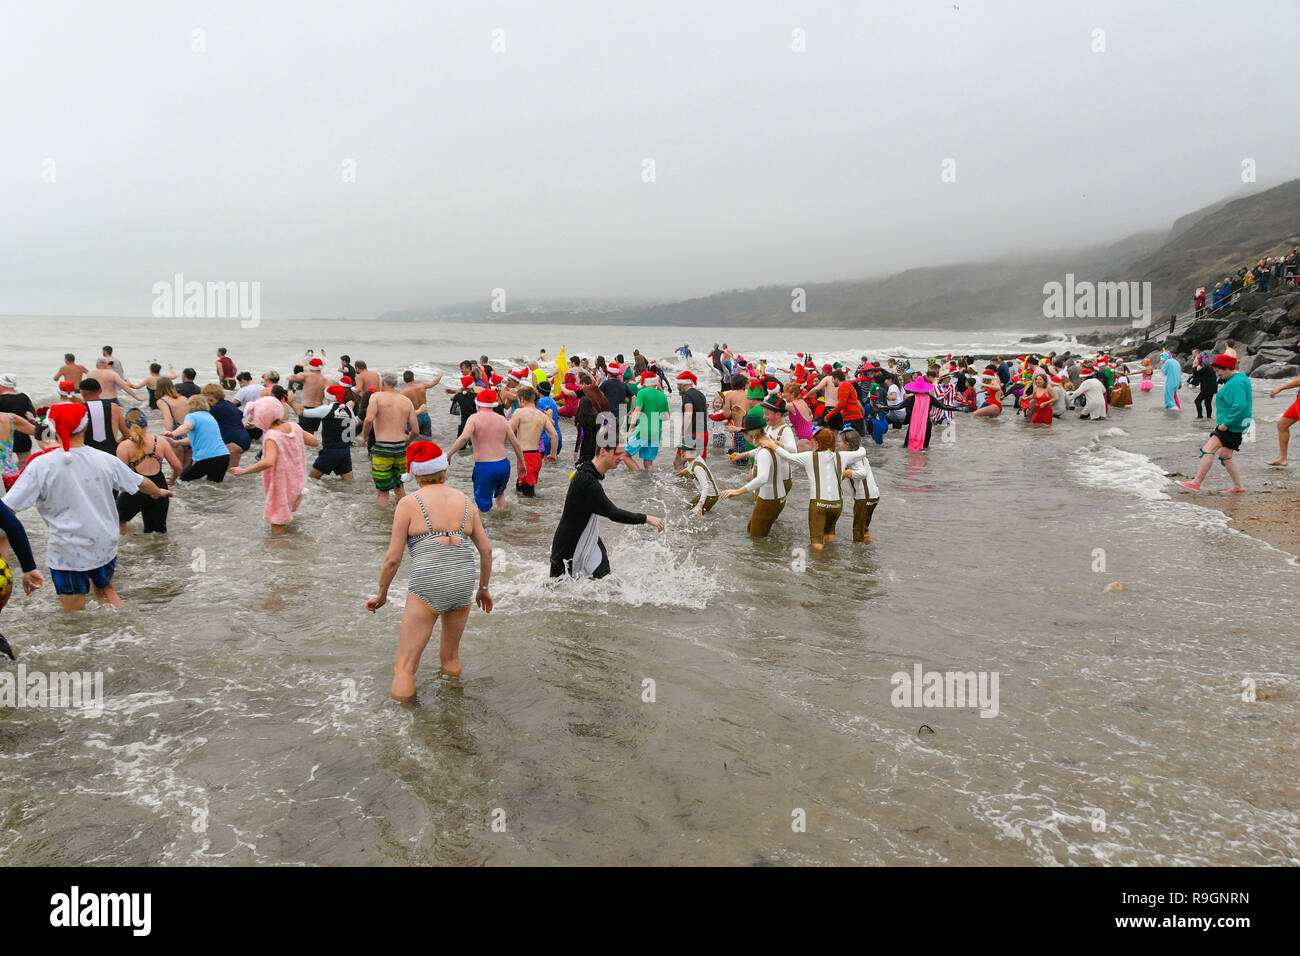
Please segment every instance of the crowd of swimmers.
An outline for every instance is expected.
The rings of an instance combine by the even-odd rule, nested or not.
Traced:
[[[62,400],[36,409],[11,376],[0,375],[0,457],[6,494],[0,507],[0,531],[18,559],[28,595],[45,585],[16,512],[35,506],[49,528],[47,567],[65,612],[81,610],[92,595],[100,605],[122,606],[112,582],[120,537],[138,517],[146,533],[166,533],[170,499],[178,483],[262,475],[264,518],[272,534],[284,534],[299,509],[307,480],[354,480],[353,446],[364,447],[378,506],[393,507],[392,535],[370,611],[382,607],[405,550],[412,559],[392,694],[410,698],[419,659],[439,618],[442,672],[459,674],[459,640],[472,606],[491,612],[491,550],[483,516],[508,507],[511,482],[518,499],[536,498],[545,468],[567,450],[573,461],[549,558],[550,576],[601,579],[612,571],[599,520],[664,528],[663,518],[622,508],[608,499],[602,479],[613,469],[652,471],[671,457],[671,474],[688,482],[691,518],[700,519],[725,500],[749,498],[749,536],[767,538],[781,517],[798,473],[807,478],[807,534],[810,547],[821,552],[835,541],[840,518],[850,514],[852,541],[866,546],[881,493],[866,457],[869,443],[883,444],[894,431],[910,450],[928,449],[934,431],[966,413],[976,420],[1018,415],[1031,426],[1047,426],[1071,413],[1096,421],[1133,402],[1132,377],[1151,392],[1156,369],[1165,375],[1165,406],[1179,409],[1183,372],[1169,353],[1131,368],[1121,357],[1022,356],[979,362],[968,356],[934,358],[915,370],[906,359],[820,363],[806,352],[782,370],[718,345],[708,358],[720,381],[711,398],[690,369],[675,374],[635,350],[630,359],[540,354],[514,367],[495,368],[486,356],[461,362],[454,379],[437,370],[418,383],[413,370],[377,372],[344,354],[331,369],[324,354],[310,351],[284,380],[273,370],[254,379],[219,348],[212,382],[199,385],[192,367],[178,377],[155,361],[140,381],[131,381],[107,346],[90,370],[69,354],[54,376]],[[1197,490],[1216,457],[1243,491],[1234,456],[1252,416],[1250,384],[1230,350],[1212,360],[1198,356],[1191,381],[1199,390],[1197,414],[1217,417],[1194,480],[1183,484]],[[445,450],[434,441],[431,409],[445,403],[457,426]],[[467,492],[447,483],[450,462],[464,448],[473,456]],[[1300,416],[1299,400],[1279,422],[1280,466],[1286,463],[1287,430]],[[119,392],[142,403],[124,410]],[[1273,391],[1300,387],[1300,378]]]

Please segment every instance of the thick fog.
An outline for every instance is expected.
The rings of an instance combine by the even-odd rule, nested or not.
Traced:
[[[450,3],[189,2],[62,3],[7,3],[0,43],[5,75],[0,168],[0,314],[148,314],[159,280],[259,282],[266,317],[374,316],[386,310],[484,300],[498,287],[512,296],[673,299],[751,285],[868,277],[917,266],[1122,238],[1244,189],[1262,189],[1300,174],[1300,129],[1294,48],[1300,17],[1294,3],[1105,2],[858,2]]]

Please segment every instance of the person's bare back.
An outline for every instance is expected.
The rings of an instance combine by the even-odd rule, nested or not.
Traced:
[[[507,458],[505,447],[509,430],[509,424],[503,416],[490,409],[481,409],[470,417],[462,437],[468,432],[473,445],[473,454],[476,462],[494,462]],[[537,449],[535,442],[530,448]],[[520,443],[521,448],[528,448]]]
[[[540,438],[550,420],[548,415],[533,406],[521,406],[513,415],[507,424],[514,432],[522,449],[526,452],[538,451],[540,447]]]
[[[84,366],[74,362],[65,364],[58,371],[55,376],[55,381],[70,381],[78,385],[85,375],[89,374],[89,370]]]
[[[380,377],[378,373],[367,368],[363,370],[358,370],[356,382],[356,391],[360,394],[364,394],[368,389],[373,388],[377,391],[380,387]]]
[[[307,408],[315,407],[322,404],[326,387],[330,384],[329,380],[315,369],[305,372],[302,380],[303,386],[301,404]]]
[[[88,377],[93,378],[101,384],[101,399],[113,399],[117,397],[117,391],[119,387],[126,387],[126,383],[110,368],[98,368],[89,372]]]
[[[418,434],[418,423],[415,416],[415,407],[407,397],[394,391],[382,391],[371,395],[367,409],[367,419],[372,425],[376,440],[382,442],[403,442],[407,440],[408,427],[412,434]]]

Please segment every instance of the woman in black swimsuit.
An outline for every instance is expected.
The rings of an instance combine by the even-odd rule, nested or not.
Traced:
[[[117,449],[116,455],[134,471],[160,488],[167,488],[168,484],[162,472],[164,460],[172,469],[172,482],[176,481],[181,465],[169,442],[147,433],[147,422],[142,411],[133,408],[125,415],[130,438],[121,442]],[[119,495],[117,502],[120,533],[125,534],[128,523],[138,514],[143,516],[144,532],[165,534],[169,498],[154,499],[141,490],[131,494]]]

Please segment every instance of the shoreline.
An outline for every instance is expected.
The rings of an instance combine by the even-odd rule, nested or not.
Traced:
[[[1262,487],[1251,487],[1254,482],[1246,480],[1248,491],[1243,494],[1228,494],[1218,489],[1205,490],[1198,494],[1179,495],[1175,500],[1184,500],[1202,507],[1220,512],[1228,518],[1233,529],[1263,542],[1300,560],[1300,500],[1300,476],[1292,472],[1293,465],[1287,468],[1266,468],[1274,477],[1266,479]]]

